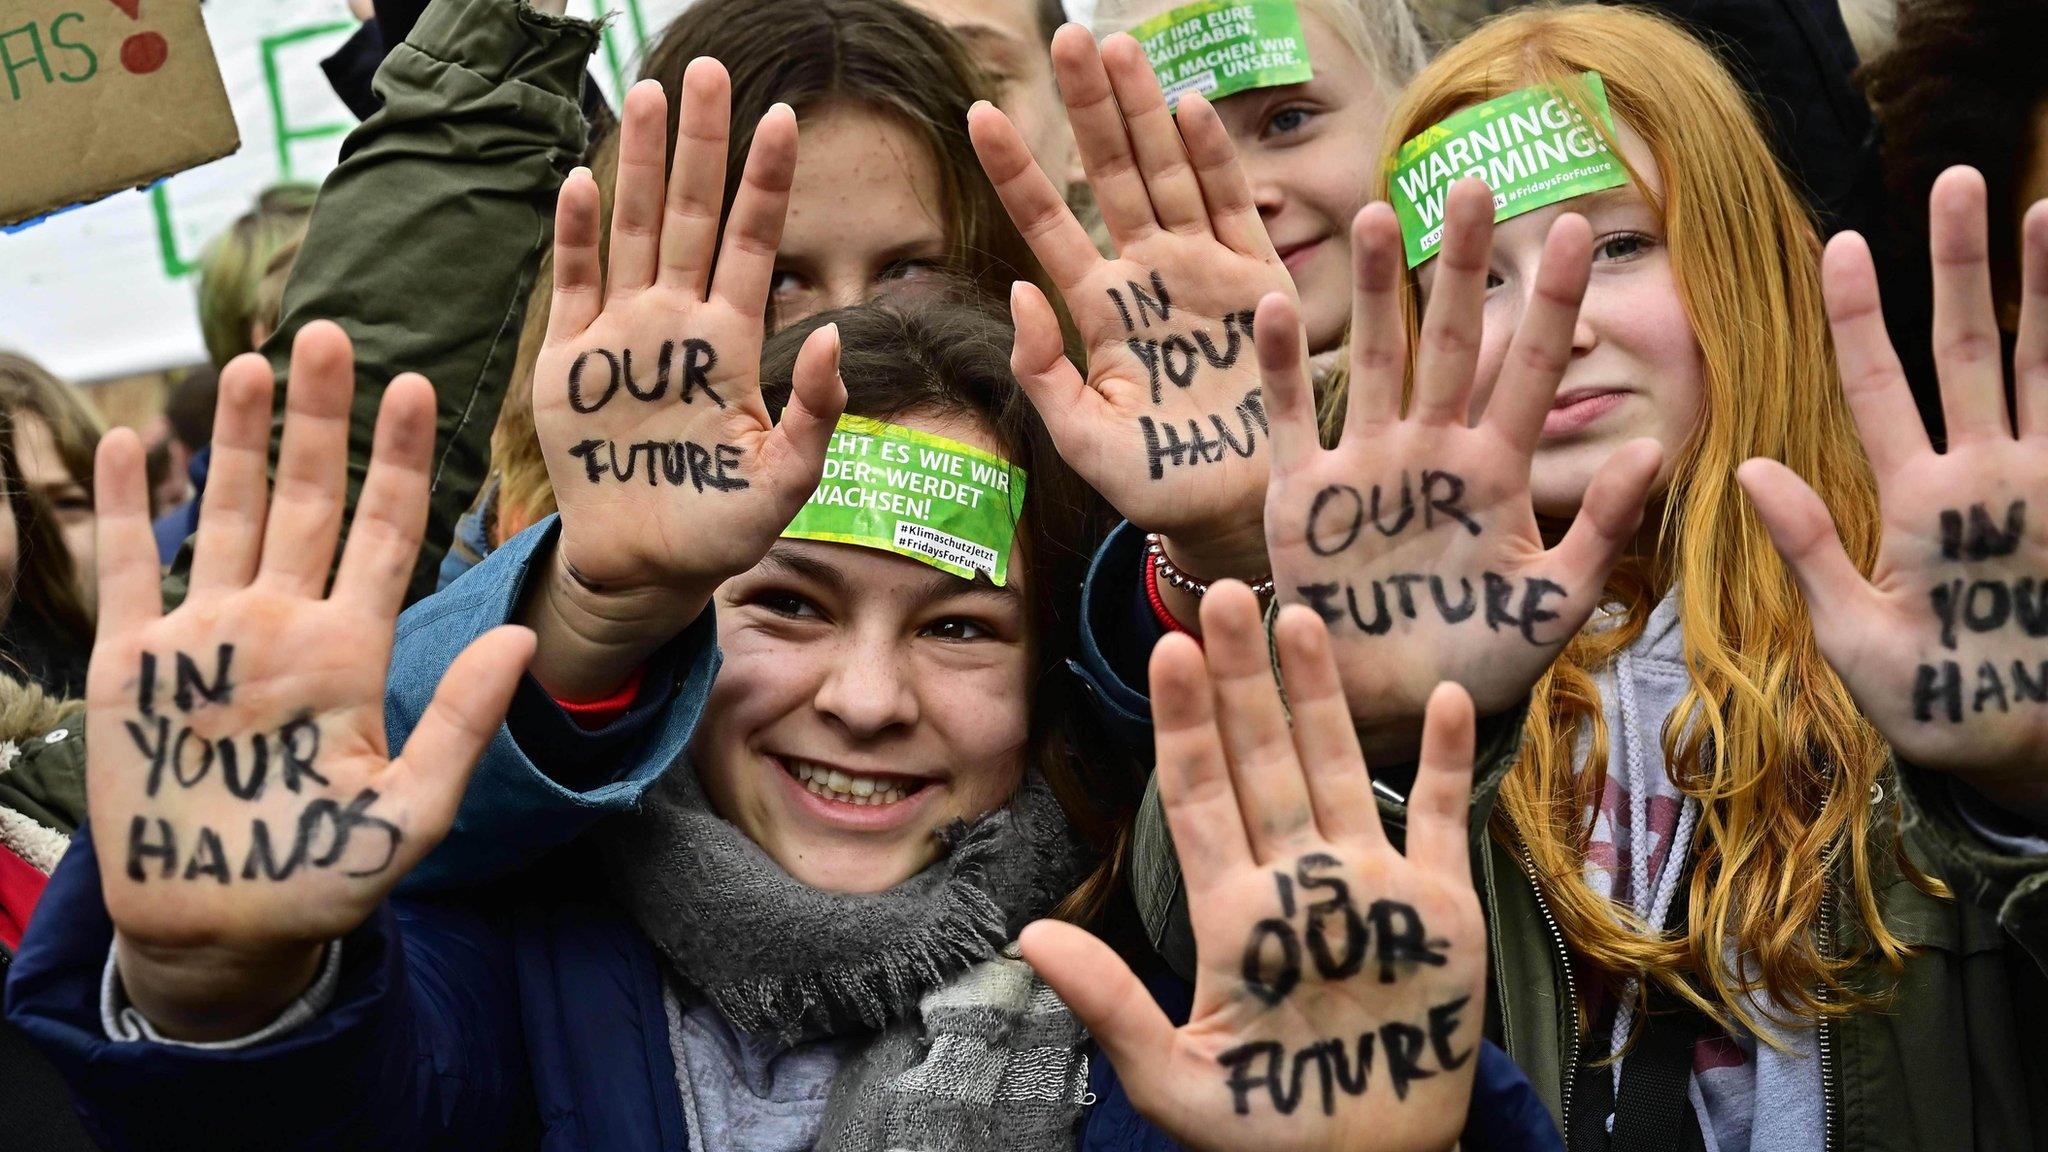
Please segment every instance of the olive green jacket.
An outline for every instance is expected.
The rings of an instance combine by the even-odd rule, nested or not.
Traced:
[[[366,472],[378,407],[388,380],[403,372],[421,372],[435,385],[438,415],[428,524],[406,602],[430,595],[457,521],[474,499],[488,467],[489,439],[511,378],[527,301],[551,243],[555,194],[587,148],[579,97],[587,63],[599,40],[596,24],[544,15],[515,0],[435,0],[404,43],[393,49],[374,81],[385,106],[346,139],[342,162],[325,180],[284,296],[280,326],[264,347],[279,381],[277,428],[280,433],[291,342],[306,323],[324,318],[339,323],[354,341],[356,389],[349,427],[348,500],[352,510]],[[166,585],[171,599],[181,597],[182,576]],[[189,543],[176,569],[189,566]]]
[[[1972,831],[1956,807],[1948,779],[1903,765],[1887,778],[1877,803],[1899,805],[1909,855],[1956,891],[1953,901],[1930,897],[1896,871],[1878,881],[1884,922],[1914,951],[1885,1006],[1821,1025],[1819,1039],[1830,1151],[1850,1152],[2016,1152],[2048,1146],[2048,858],[2001,855]],[[1571,958],[1523,853],[1486,833],[1498,790],[1520,747],[1520,713],[1482,723],[1471,819],[1474,873],[1487,923],[1491,981],[1486,1032],[1522,1066],[1565,1132],[1569,1130],[1570,1086],[1585,1041],[1576,1024],[1577,991]],[[1185,898],[1155,789],[1148,796],[1133,845],[1132,884],[1147,931],[1171,965],[1186,975],[1194,969]],[[1405,824],[1405,806],[1378,788],[1381,816],[1398,839]],[[1850,929],[1833,887],[1825,929],[1830,936]]]

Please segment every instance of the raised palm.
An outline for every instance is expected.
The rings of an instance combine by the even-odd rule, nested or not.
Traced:
[[[608,268],[601,269],[599,191],[587,172],[573,173],[559,194],[554,287],[546,341],[535,366],[534,418],[561,518],[560,561],[585,584],[606,589],[688,588],[702,593],[755,563],[814,489],[839,405],[832,331],[817,333],[799,361],[795,394],[779,425],[766,410],[759,378],[767,298],[794,172],[797,129],[792,111],[777,105],[759,124],[720,245],[731,90],[723,67],[707,59],[694,62],[684,77],[673,179],[664,181],[666,102],[658,82],[644,81],[628,94],[622,119]]]
[[[1324,626],[1299,606],[1282,611],[1274,632],[1288,704],[1278,696],[1258,604],[1246,586],[1226,582],[1210,592],[1201,607],[1205,649],[1186,636],[1169,636],[1154,649],[1151,671],[1160,790],[1185,873],[1197,953],[1196,993],[1188,1024],[1174,1029],[1130,970],[1102,943],[1076,927],[1048,922],[1032,926],[1021,939],[1026,956],[1101,1042],[1138,1109],[1188,1147],[1233,1150],[1440,1150],[1452,1145],[1464,1123],[1484,1010],[1485,934],[1467,855],[1465,805],[1471,784],[1474,721],[1469,698],[1449,684],[1431,699],[1404,855],[1393,850],[1381,827]]]
[[[1449,193],[1445,235],[1410,387],[1405,323],[1398,303],[1401,242],[1392,211],[1384,204],[1369,205],[1354,222],[1353,248],[1357,262],[1348,404],[1342,441],[1322,449],[1298,337],[1299,320],[1289,300],[1270,296],[1259,309],[1259,351],[1274,421],[1275,465],[1266,498],[1267,547],[1281,601],[1306,604],[1328,623],[1351,707],[1372,748],[1408,745],[1429,693],[1444,679],[1464,685],[1483,714],[1502,710],[1523,697],[1596,606],[1606,576],[1639,525],[1644,499],[1661,457],[1655,442],[1637,441],[1619,451],[1590,486],[1576,520],[1560,542],[1546,549],[1530,500],[1530,464],[1569,353],[1578,304],[1587,282],[1591,244],[1583,219],[1563,216],[1548,239],[1534,301],[1521,320],[1499,381],[1480,420],[1470,420],[1492,219],[1491,199],[1481,183],[1465,180]]]
[[[1776,461],[1752,460],[1738,474],[1802,589],[1820,648],[1864,713],[1904,757],[1920,766],[1952,772],[2017,810],[2048,821],[2048,582],[2048,380],[2048,203],[2034,205],[2024,224],[2023,301],[2014,357],[2018,428],[2008,418],[2000,340],[1992,303],[1984,181],[1972,170],[1945,172],[1932,190],[1930,226],[1935,272],[1934,346],[1949,444],[1936,453],[1916,412],[1909,386],[1885,329],[1869,249],[1855,234],[1840,235],[1827,247],[1823,279],[1844,389],[1876,481],[1883,535],[1867,581],[1844,549],[1826,506],[1800,478]]]
[[[1172,536],[1209,535],[1217,523],[1242,523],[1246,539],[1234,543],[1255,553],[1260,502],[1269,463],[1268,420],[1252,349],[1253,308],[1266,292],[1294,293],[1291,278],[1272,247],[1226,132],[1214,112],[1199,96],[1187,97],[1171,112],[1141,48],[1128,36],[1111,36],[1099,49],[1084,30],[1069,26],[1053,41],[1054,64],[1084,167],[1118,256],[1104,260],[1002,113],[984,104],[970,114],[970,130],[983,167],[1062,298],[1087,351],[1086,377],[1065,357],[1055,313],[1037,289],[1020,282],[1011,301],[1017,332],[1013,366],[1067,461],[1132,523]],[[1181,552],[1204,556],[1228,550],[1231,543],[1190,538]]]
[[[126,948],[211,949],[211,955],[268,955],[337,938],[361,923],[412,865],[445,834],[474,761],[499,723],[533,644],[524,629],[501,629],[478,640],[457,660],[400,757],[390,758],[385,736],[384,693],[397,615],[425,524],[434,432],[433,389],[417,375],[394,379],[382,400],[370,466],[340,565],[327,589],[343,512],[352,370],[349,341],[332,323],[306,325],[296,340],[274,494],[266,483],[272,387],[268,363],[252,354],[224,370],[189,592],[177,609],[164,614],[138,439],[124,430],[106,436],[97,460],[100,615],[88,680],[88,803],[107,907]]]

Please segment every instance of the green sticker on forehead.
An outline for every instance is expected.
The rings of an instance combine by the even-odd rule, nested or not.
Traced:
[[[1588,124],[1582,110],[1557,87],[1536,85],[1459,112],[1406,142],[1395,159],[1391,198],[1402,230],[1408,265],[1412,268],[1435,255],[1442,241],[1445,195],[1454,180],[1475,176],[1493,191],[1496,223],[1567,199],[1627,184],[1630,177],[1599,131]],[[1596,72],[1583,73],[1586,100],[1610,138],[1614,129],[1602,80]]]
[[[1145,49],[1171,108],[1185,92],[1195,91],[1214,101],[1244,90],[1300,83],[1313,77],[1300,16],[1293,0],[1203,0],[1174,9],[1136,25],[1129,32]]]
[[[832,437],[819,487],[782,534],[786,538],[859,545],[906,556],[968,580],[981,571],[997,586],[1005,586],[1026,484],[1026,471],[982,449],[914,429],[856,416],[842,416]]]

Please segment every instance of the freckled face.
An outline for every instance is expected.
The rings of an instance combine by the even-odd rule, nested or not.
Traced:
[[[832,892],[877,892],[904,882],[938,858],[935,830],[957,819],[978,817],[1008,802],[1022,782],[1030,711],[1032,654],[1020,564],[1011,565],[1008,588],[965,580],[903,557],[858,546],[783,540],[758,566],[721,586],[715,606],[723,661],[692,753],[711,805],[799,882]],[[970,422],[909,417],[896,421],[998,453],[993,437]]]
[[[1389,106],[1378,77],[1314,11],[1300,13],[1315,76],[1305,83],[1243,92],[1224,98],[1215,106],[1234,143],[1270,237],[1294,277],[1310,350],[1318,353],[1340,345],[1350,313],[1350,222],[1369,199],[1372,168]]]
[[[67,471],[48,423],[28,412],[13,413],[15,453],[25,486],[39,495],[54,517],[65,544],[74,561],[81,596],[90,611],[96,600],[96,560],[95,513],[85,485]]]
[[[1544,240],[1554,219],[1568,211],[1586,217],[1594,239],[1591,277],[1575,329],[1571,356],[1531,469],[1533,506],[1540,516],[1563,519],[1575,515],[1593,476],[1619,446],[1634,438],[1656,438],[1664,448],[1663,465],[1652,491],[1663,490],[1682,449],[1702,418],[1705,395],[1705,362],[1679,289],[1661,218],[1639,189],[1632,185],[1547,206],[1495,226],[1481,353],[1472,411],[1478,416],[1498,379],[1513,334],[1530,302]],[[1645,142],[1627,125],[1617,125],[1622,152],[1655,193],[1661,194],[1661,176]],[[1437,264],[1433,259],[1420,270],[1426,300]]]
[[[823,110],[803,121],[790,205],[776,261],[772,287],[775,322],[783,326],[820,311],[855,305],[919,279],[948,262],[948,241],[936,161],[912,133],[888,116],[855,106]]]

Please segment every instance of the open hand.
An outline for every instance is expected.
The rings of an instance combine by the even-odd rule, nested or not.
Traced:
[[[1102,1044],[1137,1108],[1187,1147],[1223,1150],[1441,1150],[1455,1142],[1466,1116],[1484,1007],[1484,929],[1469,865],[1466,812],[1473,768],[1474,714],[1465,692],[1447,683],[1431,696],[1403,857],[1382,830],[1324,626],[1303,607],[1283,609],[1274,630],[1287,704],[1277,694],[1257,601],[1246,586],[1228,581],[1211,590],[1202,606],[1206,651],[1187,636],[1169,635],[1153,650],[1151,677],[1161,794],[1186,878],[1198,966],[1191,1020],[1175,1030],[1131,971],[1101,942],[1073,925],[1041,921],[1023,933],[1023,953]]]
[[[1329,625],[1345,689],[1370,751],[1408,754],[1427,697],[1441,680],[1464,685],[1484,715],[1509,707],[1527,692],[1596,607],[1606,576],[1633,536],[1662,453],[1653,441],[1635,441],[1617,452],[1590,486],[1577,518],[1561,541],[1546,550],[1532,507],[1528,476],[1544,420],[1570,356],[1574,324],[1590,271],[1590,236],[1583,218],[1561,216],[1547,240],[1535,296],[1514,336],[1499,383],[1479,420],[1470,419],[1492,222],[1491,198],[1482,184],[1468,179],[1451,187],[1446,228],[1407,405],[1407,333],[1399,305],[1401,242],[1393,211],[1384,203],[1369,205],[1354,221],[1355,279],[1348,406],[1342,441],[1329,451],[1320,448],[1294,305],[1282,296],[1267,297],[1258,308],[1258,348],[1274,424],[1275,463],[1265,522],[1277,593],[1283,601],[1308,604]]]
[[[354,929],[449,827],[472,766],[498,725],[533,646],[529,632],[505,627],[479,638],[454,662],[400,757],[388,758],[383,702],[396,620],[425,525],[436,412],[431,385],[416,375],[392,380],[381,403],[369,469],[331,593],[326,588],[342,520],[353,371],[349,339],[332,323],[307,324],[295,341],[274,494],[265,494],[273,375],[262,356],[241,356],[222,373],[209,474],[187,596],[175,611],[163,613],[139,439],[127,429],[108,433],[97,453],[99,624],[88,677],[88,795],[104,893],[130,998],[165,1031],[196,1039],[247,1032],[305,987],[322,944]]]
[[[1084,28],[1071,24],[1058,32],[1052,49],[1056,73],[1087,177],[1119,257],[1105,261],[1003,113],[979,104],[968,121],[976,152],[1014,222],[1054,282],[1087,350],[1087,377],[1065,357],[1057,315],[1039,290],[1020,281],[1011,300],[1016,336],[1011,365],[1067,461],[1125,518],[1166,536],[1174,559],[1205,578],[1265,575],[1260,513],[1270,453],[1267,415],[1251,347],[1254,306],[1268,291],[1294,297],[1293,281],[1272,247],[1229,139],[1215,112],[1199,95],[1188,95],[1172,113],[1140,46],[1127,35],[1110,36],[1099,49]]]
[[[1823,280],[1844,390],[1875,477],[1883,530],[1876,562],[1866,581],[1843,548],[1827,507],[1804,481],[1774,460],[1745,462],[1738,475],[1803,592],[1821,651],[1869,718],[1902,756],[1919,766],[1955,773],[1994,799],[2048,828],[2048,498],[2048,203],[2035,204],[2024,225],[2024,297],[2013,367],[2017,382],[2018,434],[2008,418],[2000,340],[1992,303],[1984,181],[1973,169],[1951,169],[1936,182],[1931,198],[1930,231],[1934,271],[1934,350],[1949,444],[1943,453],[1933,451],[1884,325],[1869,249],[1854,233],[1835,237],[1824,256]]]
[[[792,110],[779,104],[760,121],[721,242],[721,214],[730,112],[730,81],[718,62],[699,58],[685,73],[673,175],[665,181],[666,102],[658,83],[646,80],[629,91],[623,111],[608,271],[600,271],[598,187],[586,171],[573,174],[561,191],[557,219],[554,296],[534,384],[534,418],[561,517],[558,561],[584,587],[611,593],[645,592],[676,607],[682,623],[695,616],[718,583],[758,562],[816,486],[845,393],[837,377],[836,328],[814,332],[799,356],[792,398],[779,424],[772,422],[761,394],[759,372],[768,294],[794,172],[798,132]]]

